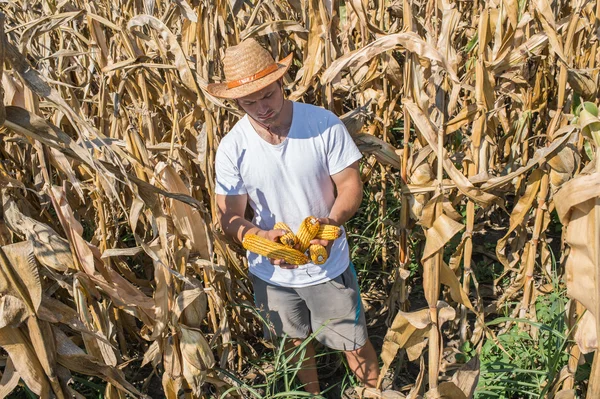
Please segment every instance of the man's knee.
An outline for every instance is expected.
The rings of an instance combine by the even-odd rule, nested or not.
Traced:
[[[302,344],[305,340],[304,338],[285,338],[286,340],[285,345],[288,347],[296,347]]]
[[[344,352],[347,357],[352,357],[358,359],[364,359],[368,357],[371,357],[374,353],[374,349],[372,345],[368,339],[367,340],[364,345],[360,347],[353,350],[349,350],[345,351]]]

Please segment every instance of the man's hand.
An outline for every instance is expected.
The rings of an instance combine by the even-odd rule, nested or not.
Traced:
[[[287,231],[282,229],[273,229],[271,230],[261,230],[256,234],[260,236],[268,239],[275,242],[279,242],[279,238],[287,233]],[[282,259],[273,259],[269,258],[270,262],[274,265],[279,267],[283,269],[294,269],[298,267],[298,265],[292,265],[287,263]]]
[[[279,238],[287,233],[287,231],[280,229],[274,229],[272,230],[262,230],[256,233],[255,234],[268,239],[275,242],[279,242]],[[283,259],[269,259],[272,265],[279,267],[283,269],[296,269],[300,265],[294,265],[286,263]],[[333,242],[332,240],[318,239],[314,239],[309,242],[313,244],[321,245],[326,248],[327,254],[329,258],[331,249]],[[317,218],[321,224],[327,224],[332,225],[339,226],[339,223],[334,220],[330,218]],[[293,248],[298,249],[298,244]]]
[[[327,253],[327,257],[329,258],[330,252],[333,242],[332,240],[318,239],[314,238],[316,239],[311,240],[310,243],[311,244],[321,245],[326,248]],[[318,218],[318,221],[322,224],[327,224],[332,225],[339,226],[335,221],[329,218]]]
[[[265,238],[271,241],[278,242],[280,237],[287,233],[285,230],[281,229],[274,229],[270,230],[261,230],[255,234],[261,237]]]

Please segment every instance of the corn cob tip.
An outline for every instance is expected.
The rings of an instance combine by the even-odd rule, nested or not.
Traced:
[[[325,247],[321,245],[315,244],[311,245],[310,246],[309,251],[312,262],[318,265],[324,264],[327,261],[328,257],[327,251]]]

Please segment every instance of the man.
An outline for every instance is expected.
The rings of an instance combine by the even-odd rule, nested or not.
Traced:
[[[226,82],[210,84],[207,90],[216,97],[235,99],[246,114],[221,141],[216,156],[216,198],[221,225],[225,233],[241,242],[245,234],[255,234],[275,241],[286,232],[272,229],[276,222],[284,222],[295,231],[306,216],[315,216],[323,223],[341,226],[357,211],[363,196],[358,165],[361,154],[339,118],[323,108],[284,99],[282,78],[291,64],[292,54],[276,64],[269,52],[250,39],[227,49],[223,62]],[[369,387],[375,387],[379,374],[377,355],[369,340],[355,272],[349,258],[348,244],[344,233],[334,242],[316,239],[311,243],[326,246],[330,256],[325,264],[289,265],[279,259],[268,259],[248,251],[249,270],[254,286],[256,306],[272,327],[265,326],[265,335],[269,337],[272,330],[278,337],[289,336],[288,349],[301,344],[313,331],[317,340],[330,348],[344,351],[349,365],[361,382]],[[316,394],[320,392],[312,344],[306,345],[306,357],[298,376],[306,391]],[[251,222],[243,217],[248,202],[255,212]]]

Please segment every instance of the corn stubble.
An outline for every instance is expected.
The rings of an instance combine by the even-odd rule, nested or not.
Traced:
[[[307,1],[247,2],[235,1],[119,2],[97,1],[1,3],[0,32],[0,94],[5,99],[0,107],[0,186],[2,201],[0,224],[0,345],[6,353],[0,396],[7,396],[20,382],[41,397],[83,397],[70,382],[72,372],[96,376],[106,381],[106,398],[143,397],[144,385],[133,386],[131,364],[151,365],[159,371],[166,398],[175,398],[183,388],[187,397],[201,398],[224,392],[239,383],[218,370],[241,373],[255,353],[245,343],[261,326],[247,307],[252,299],[241,249],[218,230],[214,199],[214,157],[218,142],[242,114],[233,105],[207,95],[205,85],[220,75],[224,48],[246,37],[256,37],[275,54],[295,53],[295,64],[283,81],[290,98],[325,106],[340,115],[365,156],[363,179],[376,187],[395,188],[401,207],[394,235],[381,228],[380,239],[397,243],[398,253],[386,252],[384,262],[392,270],[387,303],[389,326],[381,353],[385,373],[401,349],[422,368],[408,396],[459,398],[472,396],[479,368],[476,357],[448,378],[446,372],[460,368],[445,357],[450,331],[479,348],[496,333],[485,326],[486,315],[475,275],[473,235],[484,234],[482,220],[500,209],[511,209],[495,252],[511,282],[494,300],[494,308],[516,303],[513,316],[535,320],[536,285],[547,282],[552,263],[547,232],[554,209],[564,227],[565,286],[573,302],[568,316],[574,326],[571,360],[551,390],[562,398],[574,396],[576,361],[585,353],[596,351],[600,325],[600,162],[600,124],[597,107],[599,2],[502,0],[485,2],[415,1]],[[411,257],[419,260],[427,308],[411,309],[406,280]],[[600,361],[596,355],[586,397],[600,398]],[[408,245],[416,228],[424,232],[422,245]],[[373,197],[385,212],[387,199],[381,192]],[[459,245],[448,249],[450,240],[459,234]]]

